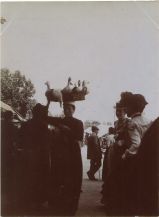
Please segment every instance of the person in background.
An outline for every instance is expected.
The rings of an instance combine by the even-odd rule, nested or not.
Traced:
[[[111,145],[113,145],[115,141],[114,136],[115,132],[115,128],[113,127],[109,127],[108,134],[106,138],[107,142],[108,149]]]
[[[110,167],[108,166],[106,160],[107,162],[107,157],[108,157],[107,155],[109,151],[110,146],[112,146],[114,144],[115,140],[114,136],[115,130],[113,127],[109,127],[108,131],[108,135],[106,137],[106,147],[107,145],[106,151],[104,155],[103,165],[102,174],[102,179],[104,182],[105,178],[105,177],[107,173],[107,167]]]
[[[88,143],[88,141],[89,133],[86,132],[84,140],[84,144],[87,145]]]
[[[81,150],[81,146],[83,139],[84,130],[82,121],[79,120],[73,117],[75,110],[75,102],[69,101],[63,103],[64,114],[65,116],[64,118],[54,117],[48,117],[48,123],[56,127],[57,131],[55,135],[52,147],[51,156],[51,171],[50,192],[49,203],[50,211],[50,215],[71,216],[75,215],[76,211],[77,211],[79,199],[81,191],[82,179],[82,163]]]
[[[90,159],[90,168],[88,172],[87,173],[88,176],[90,180],[96,180],[95,175],[95,174],[99,169],[101,166],[102,153],[101,151],[100,142],[98,136],[98,131],[99,131],[98,127],[94,126],[92,126],[92,133],[89,137],[88,139],[87,152],[87,159]]]

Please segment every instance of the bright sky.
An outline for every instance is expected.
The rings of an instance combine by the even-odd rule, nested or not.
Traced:
[[[114,111],[113,107],[120,97],[121,91],[130,91],[143,94],[149,103],[144,111],[148,118],[153,119],[159,115],[159,2],[138,2],[133,2],[31,2],[22,2],[2,3],[2,16],[6,18],[7,22],[2,25],[1,33],[2,57],[1,67],[9,68],[11,71],[20,70],[26,77],[31,79],[36,89],[35,99],[44,104],[46,103],[45,93],[46,89],[45,82],[49,81],[52,88],[62,88],[66,85],[68,77],[71,76],[74,83],[79,79],[86,80],[90,82],[89,86],[90,92],[85,101],[78,102],[75,116],[83,120],[95,120],[109,122],[114,122]],[[52,103],[50,110],[52,114],[61,113],[62,110],[58,103]]]

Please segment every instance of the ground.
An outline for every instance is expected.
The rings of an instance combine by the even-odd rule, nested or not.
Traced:
[[[102,173],[102,166],[101,168],[96,174],[96,179],[97,177],[98,181],[90,181],[88,178],[86,173],[89,169],[89,160],[87,160],[87,147],[85,146],[80,150],[82,151],[83,167],[83,179],[82,192],[80,198],[78,212],[77,210],[76,216],[106,216],[105,213],[104,206],[100,203],[101,197],[101,192],[100,194],[102,183],[101,177]]]

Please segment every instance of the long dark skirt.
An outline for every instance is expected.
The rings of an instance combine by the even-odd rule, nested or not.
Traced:
[[[75,215],[75,213],[78,207],[78,203],[80,195],[81,188],[82,182],[82,161],[80,147],[76,144],[72,144],[56,143],[56,144],[53,148],[51,156],[52,161],[51,162],[51,173],[50,190],[49,203],[50,211],[50,215],[63,216],[70,216]]]
[[[105,205],[106,209],[106,214],[111,215],[122,215],[124,212],[124,185],[125,173],[123,160],[121,158],[123,152],[123,148],[116,146],[111,146],[113,147],[109,148],[107,155],[104,157],[106,158],[105,161],[106,166],[105,169],[104,184],[103,189],[103,201]]]
[[[19,202],[18,200],[19,208],[19,214],[27,215],[25,214],[34,215],[40,215],[42,212],[42,204],[48,200],[49,174],[50,171],[49,154],[48,150],[42,149],[37,149],[33,150],[24,150],[22,154],[21,163],[21,167],[19,170],[19,178],[18,182],[19,186],[18,185],[19,193]]]

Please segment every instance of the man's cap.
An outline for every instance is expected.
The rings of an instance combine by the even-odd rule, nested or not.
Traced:
[[[92,126],[92,131],[99,130],[99,128],[95,126]]]
[[[42,114],[47,113],[47,107],[39,103],[37,103],[34,107],[32,112],[33,112],[34,115],[38,115],[36,114],[42,115],[40,114],[44,115]]]

